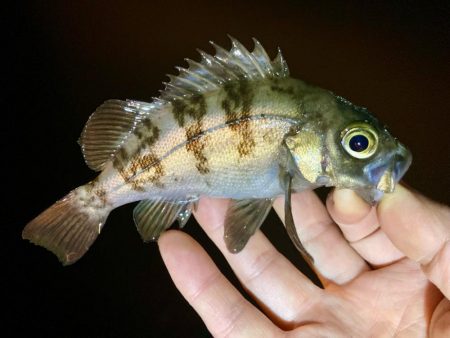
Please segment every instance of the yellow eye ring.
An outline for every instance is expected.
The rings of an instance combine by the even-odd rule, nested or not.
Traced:
[[[376,152],[378,144],[378,136],[373,127],[366,123],[361,122],[350,125],[342,131],[341,136],[341,143],[346,152],[353,157],[360,159],[365,159],[370,157]]]

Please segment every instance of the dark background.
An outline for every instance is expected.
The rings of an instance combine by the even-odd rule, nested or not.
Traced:
[[[109,98],[150,100],[162,86],[166,73],[175,73],[174,66],[185,65],[183,57],[198,59],[195,47],[213,52],[208,43],[211,39],[228,48],[227,32],[240,39],[248,48],[252,48],[251,37],[257,37],[273,57],[279,45],[288,62],[292,75],[331,90],[359,105],[364,105],[390,127],[391,132],[412,149],[414,161],[404,180],[428,196],[447,204],[450,200],[449,95],[450,26],[449,5],[444,1],[325,2],[321,1],[138,1],[45,1],[3,6],[2,32],[7,41],[3,44],[2,115],[3,223],[1,227],[1,303],[4,313],[0,318],[1,336],[19,336],[27,332],[37,336],[80,337],[209,336],[202,322],[174,287],[162,262],[156,244],[143,244],[132,221],[132,204],[113,211],[101,235],[86,256],[75,265],[63,268],[52,254],[21,239],[21,231],[27,222],[70,190],[94,178],[95,174],[85,166],[76,140],[87,118],[100,103]],[[279,222],[272,213],[263,228],[277,247],[299,266],[303,265]],[[192,219],[185,229],[201,242],[237,286],[238,284],[224,260]]]

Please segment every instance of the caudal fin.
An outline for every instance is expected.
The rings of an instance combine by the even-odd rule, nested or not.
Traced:
[[[105,205],[106,203],[98,196],[92,193],[92,189],[87,186],[83,186],[74,190],[53,205],[27,224],[22,233],[22,237],[29,240],[33,243],[42,246],[55,254],[64,266],[74,263],[84,255],[97,237],[111,209]]]

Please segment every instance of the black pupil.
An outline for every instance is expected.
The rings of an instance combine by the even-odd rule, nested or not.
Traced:
[[[351,149],[356,152],[360,152],[365,150],[368,148],[369,142],[368,138],[366,136],[362,135],[356,135],[350,138],[349,145],[350,149]]]

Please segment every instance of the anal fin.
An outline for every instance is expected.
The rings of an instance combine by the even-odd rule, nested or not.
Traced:
[[[185,203],[187,204],[183,204],[183,206],[179,212],[178,211],[177,219],[180,228],[183,228],[186,224],[190,217],[194,208],[195,211],[195,205],[194,207],[193,203]]]
[[[190,217],[192,210],[192,201],[175,201],[160,199],[157,200],[143,200],[136,206],[133,212],[134,220],[138,231],[145,242],[157,240],[161,233],[171,226],[177,219],[181,227],[184,226]]]
[[[225,220],[224,239],[228,250],[233,253],[240,252],[245,246],[250,238],[262,224],[271,208],[273,200],[271,199],[246,199],[244,200],[232,200],[229,208],[227,212]]]

